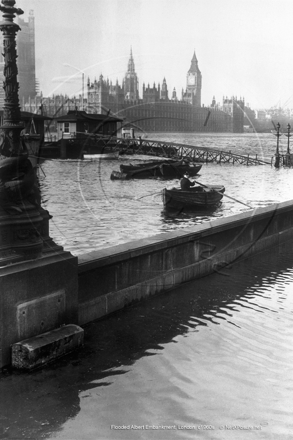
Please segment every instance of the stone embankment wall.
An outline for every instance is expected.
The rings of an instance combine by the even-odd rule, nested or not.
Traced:
[[[273,247],[286,240],[293,238],[293,200],[286,202],[272,205],[224,218],[220,218],[194,227],[170,233],[165,233],[140,240],[79,256],[78,267],[78,305],[78,324],[82,325],[120,309],[134,301],[171,289],[183,283],[212,273],[216,271],[221,271],[241,258],[246,258],[253,254]]]
[[[181,284],[215,272],[227,273],[227,268],[236,261],[262,251],[272,251],[282,242],[293,239],[293,200],[287,202],[253,210],[225,218],[221,218],[187,229],[170,233],[165,233],[122,245],[83,255],[77,259],[68,252],[57,252],[53,250],[41,258],[17,263],[1,268],[0,281],[0,368],[11,363],[11,352],[15,354],[11,365],[22,365],[30,369],[47,362],[82,344],[83,330],[77,327],[116,311],[133,302],[149,296],[169,290]]]

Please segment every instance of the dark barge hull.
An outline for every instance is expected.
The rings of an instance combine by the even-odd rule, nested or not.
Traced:
[[[156,178],[171,179],[184,177],[183,176],[187,169],[191,177],[197,175],[202,166],[203,165],[189,166],[177,166],[165,163],[160,165],[156,165],[148,167],[142,167],[138,168],[134,167],[136,169],[129,170],[129,167],[121,165],[120,168],[121,172],[113,171],[111,175],[111,180],[120,180],[139,179]]]

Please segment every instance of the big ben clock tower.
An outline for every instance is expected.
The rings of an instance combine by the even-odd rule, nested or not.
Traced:
[[[192,57],[190,69],[187,74],[187,85],[185,94],[183,96],[183,100],[188,102],[193,105],[197,107],[201,107],[201,92],[202,76],[198,66],[198,62],[194,51],[193,59]]]

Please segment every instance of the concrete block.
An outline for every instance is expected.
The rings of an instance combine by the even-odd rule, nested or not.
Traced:
[[[69,324],[62,327],[39,335],[16,343],[12,345],[12,366],[15,368],[29,370],[45,365],[83,345],[84,331],[81,327],[73,324]]]

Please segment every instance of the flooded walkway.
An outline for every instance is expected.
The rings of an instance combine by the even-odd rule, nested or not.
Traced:
[[[85,326],[85,345],[83,349],[42,370],[26,374],[2,375],[0,382],[0,438],[7,438],[83,440],[109,439],[193,439],[199,437],[210,439],[247,439],[248,431],[253,431],[253,439],[289,439],[293,428],[291,413],[293,380],[292,368],[293,352],[293,256],[292,243],[287,243],[271,254],[267,253],[236,264],[232,268],[184,285],[172,291],[133,305],[104,319]]]

